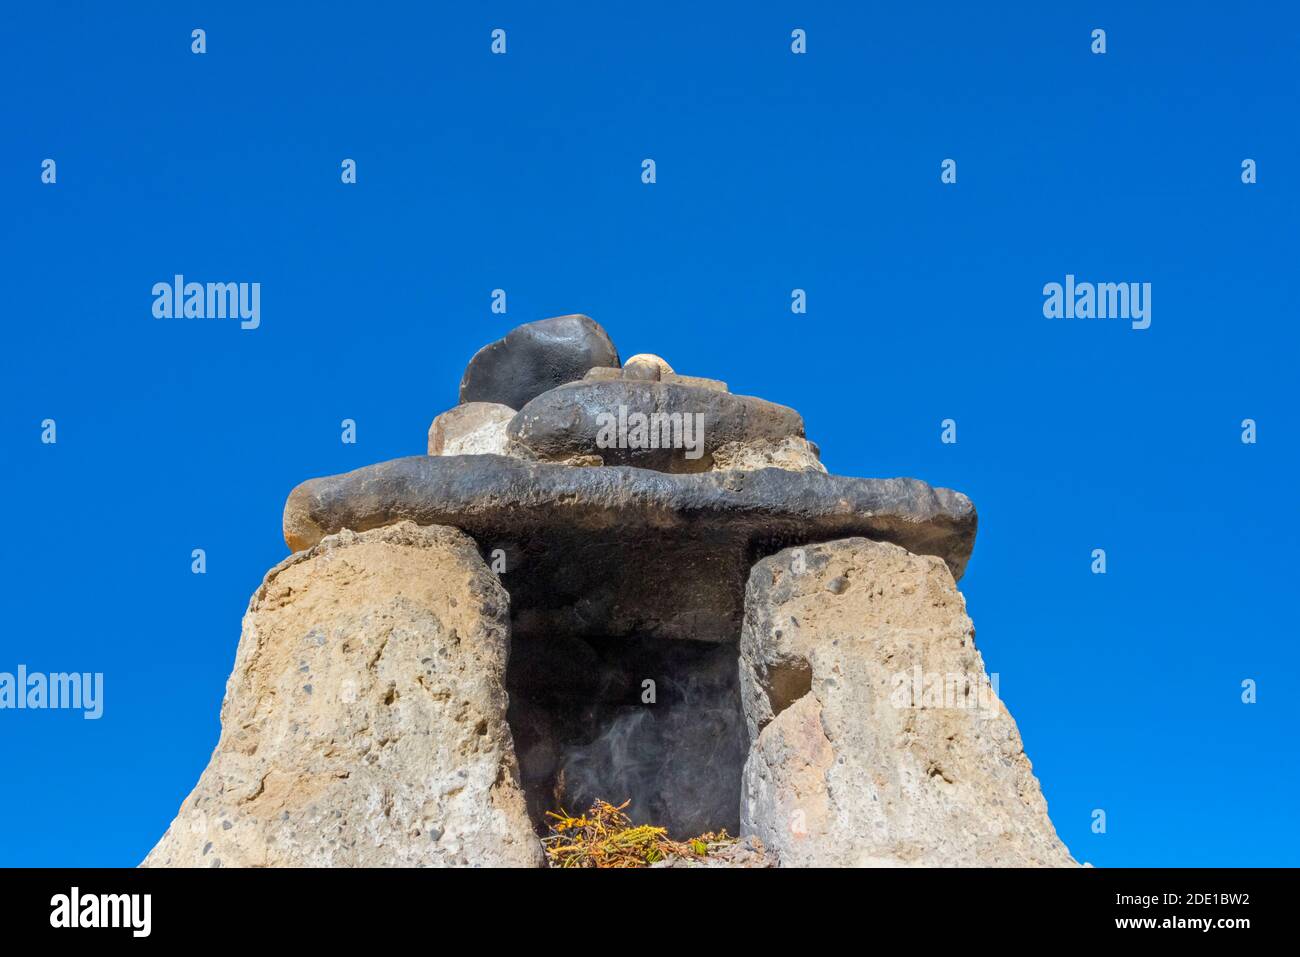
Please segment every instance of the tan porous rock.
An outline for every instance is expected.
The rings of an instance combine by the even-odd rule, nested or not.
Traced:
[[[756,564],[748,581],[741,645],[741,688],[751,747],[742,778],[741,833],[758,837],[784,866],[1070,866],[1075,863],[1057,836],[1014,721],[988,683],[963,598],[943,561],[881,542],[853,538],[787,549]]]
[[[500,403],[482,402],[466,402],[435,417],[428,432],[428,454],[433,455],[512,454],[507,440],[506,428],[516,411]]]
[[[729,391],[727,383],[721,380],[687,375],[681,375],[671,371],[665,371],[661,368],[659,372],[658,381],[708,389],[715,391],[725,392]],[[627,378],[622,368],[596,367],[589,370],[584,377],[584,381],[607,381],[617,379]],[[640,359],[644,357],[639,356],[634,358]]]
[[[674,373],[669,373],[661,375],[661,381],[722,392],[729,392],[728,384],[721,380],[696,376],[682,375]]]
[[[713,452],[711,471],[752,471],[764,468],[777,468],[794,471],[828,472],[818,457],[816,445],[801,437],[789,436],[779,440],[759,440],[748,442],[730,442]]]
[[[222,734],[208,766],[166,833],[145,860],[145,866],[539,866],[544,858],[526,814],[506,713],[505,671],[509,644],[508,596],[469,537],[453,528],[402,523],[361,533],[343,531],[286,559],[269,572],[250,602],[222,708]]]

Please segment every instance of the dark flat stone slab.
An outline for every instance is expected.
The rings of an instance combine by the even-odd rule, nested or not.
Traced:
[[[974,505],[962,494],[911,479],[867,479],[768,469],[751,472],[672,474],[629,467],[579,468],[485,455],[404,458],[302,483],[290,495],[284,511],[284,536],[291,550],[301,550],[346,527],[358,532],[403,520],[457,527],[476,538],[486,555],[500,547],[507,556],[503,582],[510,591],[516,630],[592,635],[636,634],[732,641],[739,635],[745,581],[753,562],[790,545],[860,536],[896,543],[916,553],[940,556],[959,579],[973,547],[977,522]]]

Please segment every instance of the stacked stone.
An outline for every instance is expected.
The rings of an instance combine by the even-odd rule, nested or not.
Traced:
[[[750,471],[767,467],[824,473],[817,447],[805,438],[803,420],[795,410],[757,398],[731,394],[724,381],[679,374],[660,356],[639,353],[620,365],[618,353],[605,330],[585,315],[569,315],[526,324],[481,349],[470,362],[460,384],[460,404],[435,418],[427,435],[429,455],[497,454],[574,466],[632,466],[673,473],[712,471]],[[699,449],[660,444],[658,434],[646,434],[647,443],[602,445],[599,439],[601,415],[625,418],[660,416],[662,421],[675,422],[690,414],[701,426]]]
[[[730,674],[743,725],[732,804],[742,835],[782,866],[1069,866],[1013,720],[989,684],[957,584],[973,549],[977,513],[965,495],[911,479],[866,479],[827,475],[794,409],[731,392],[720,381],[680,375],[658,355],[637,355],[623,363],[605,330],[576,314],[523,325],[475,354],[460,384],[460,404],[433,420],[426,454],[301,483],[285,503],[283,535],[293,554],[269,573],[250,604],[222,712],[222,735],[208,768],[146,864],[169,866],[540,865],[544,856],[533,832],[556,771],[556,741],[521,715],[527,695],[558,680],[542,669],[508,686],[507,665],[554,661],[595,641],[690,641],[713,662],[735,648]],[[607,420],[656,415],[702,421],[695,449],[603,441]],[[575,652],[569,672],[586,668]],[[678,768],[689,791],[691,767]]]

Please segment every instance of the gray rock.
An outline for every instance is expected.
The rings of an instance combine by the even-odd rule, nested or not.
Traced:
[[[536,396],[558,385],[581,379],[592,367],[619,367],[618,352],[603,328],[585,315],[567,315],[524,324],[513,329],[503,338],[480,349],[467,366],[460,385],[460,402],[492,402],[519,409]]]
[[[651,869],[678,868],[702,869],[721,868],[725,869],[740,868],[771,868],[777,866],[773,857],[767,854],[760,841],[752,837],[723,843],[709,842],[705,856],[671,854],[652,865]]]
[[[269,572],[250,603],[222,708],[222,734],[207,768],[144,866],[208,866],[216,858],[225,866],[539,866],[545,861],[525,808],[506,711],[505,673],[509,646],[508,595],[481,560],[471,540],[455,529],[400,524],[359,534],[345,531],[285,560]]]
[[[712,465],[712,452],[729,443],[803,437],[803,420],[795,410],[758,398],[667,382],[624,380],[614,381],[583,381],[560,386],[533,399],[518,412],[506,430],[512,442],[530,450],[541,461],[561,460],[576,454],[599,454],[605,465],[626,465],[677,473],[707,471]]]
[[[423,525],[452,525],[474,536],[483,550],[503,549],[516,633],[552,631],[577,636],[640,635],[734,642],[740,630],[745,582],[754,561],[789,545],[861,535],[899,543],[915,553],[939,556],[959,577],[969,557],[976,533],[976,511],[965,495],[910,479],[865,479],[780,470],[675,475],[627,467],[575,468],[495,456],[414,456],[302,483],[290,494],[284,510],[284,537],[291,550],[301,550],[342,529],[365,530],[409,519]]]
[[[745,766],[741,811],[742,834],[757,836],[784,866],[1070,866],[1075,863],[1057,836],[1013,719],[988,681],[962,598],[946,565],[934,557],[914,555],[895,545],[856,538],[784,550],[757,563],[748,581],[740,651],[742,700],[752,746]]]

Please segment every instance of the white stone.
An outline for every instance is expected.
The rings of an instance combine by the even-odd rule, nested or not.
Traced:
[[[431,424],[428,435],[428,455],[441,455],[512,454],[507,439],[506,428],[516,411],[498,403],[480,402],[468,402],[454,407],[436,417]]]

